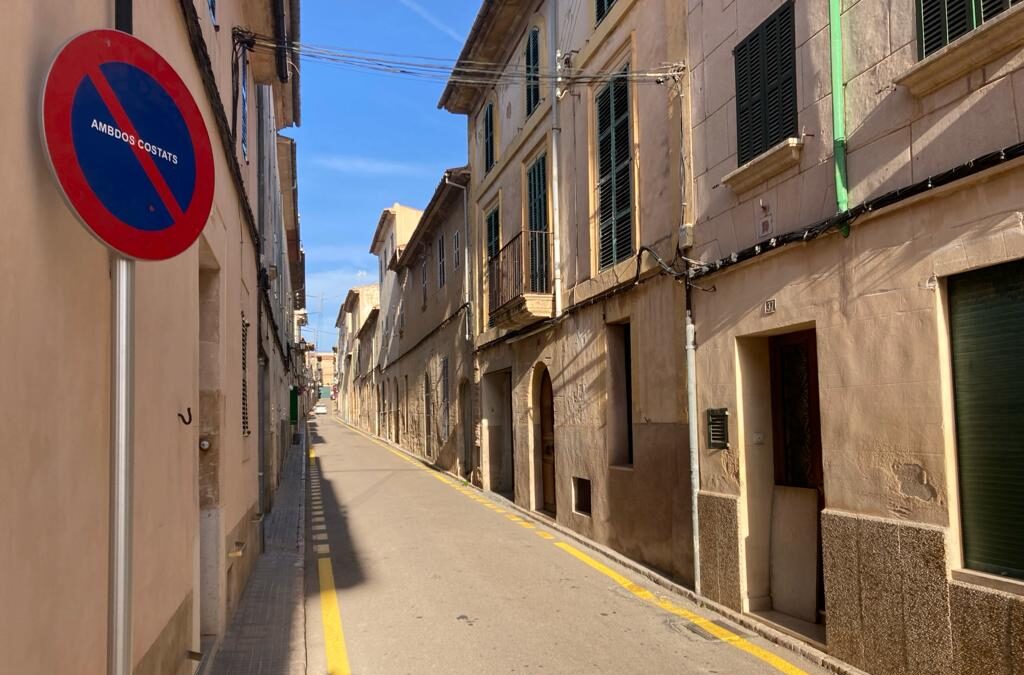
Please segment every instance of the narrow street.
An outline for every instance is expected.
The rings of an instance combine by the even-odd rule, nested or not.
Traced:
[[[715,673],[826,672],[818,667],[643,580],[636,575],[493,502],[449,476],[429,470],[420,463],[323,415],[310,425],[311,452],[307,514],[306,616],[308,673]]]

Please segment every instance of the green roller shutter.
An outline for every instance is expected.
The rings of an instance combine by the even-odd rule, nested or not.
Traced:
[[[1024,260],[952,277],[949,281],[950,334],[953,366],[958,450],[958,468],[965,567],[980,571],[1024,580],[1024,389]]]

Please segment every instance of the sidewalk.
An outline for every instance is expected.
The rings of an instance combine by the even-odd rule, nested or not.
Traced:
[[[209,675],[305,675],[306,665],[304,586],[304,493],[306,457],[304,443],[292,446],[283,466],[282,479],[275,505],[265,521],[266,551],[259,557],[244,592],[237,611],[209,670]]]

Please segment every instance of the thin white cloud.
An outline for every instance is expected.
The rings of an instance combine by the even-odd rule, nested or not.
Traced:
[[[418,3],[413,0],[398,0],[401,4],[419,16],[427,23],[456,42],[460,44],[464,42],[465,38]]]
[[[418,176],[431,175],[435,172],[428,167],[412,163],[366,157],[343,155],[318,156],[312,159],[312,164],[317,167],[343,173],[379,176]]]

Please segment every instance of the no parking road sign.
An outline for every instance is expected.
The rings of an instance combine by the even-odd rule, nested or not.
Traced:
[[[125,256],[138,259],[159,260],[176,256],[188,248],[202,231],[210,212],[215,185],[211,142],[199,109],[180,76],[155,50],[131,35],[113,30],[94,30],[77,35],[64,46],[52,64],[45,83],[42,102],[44,144],[56,179],[73,211],[97,238]]]

